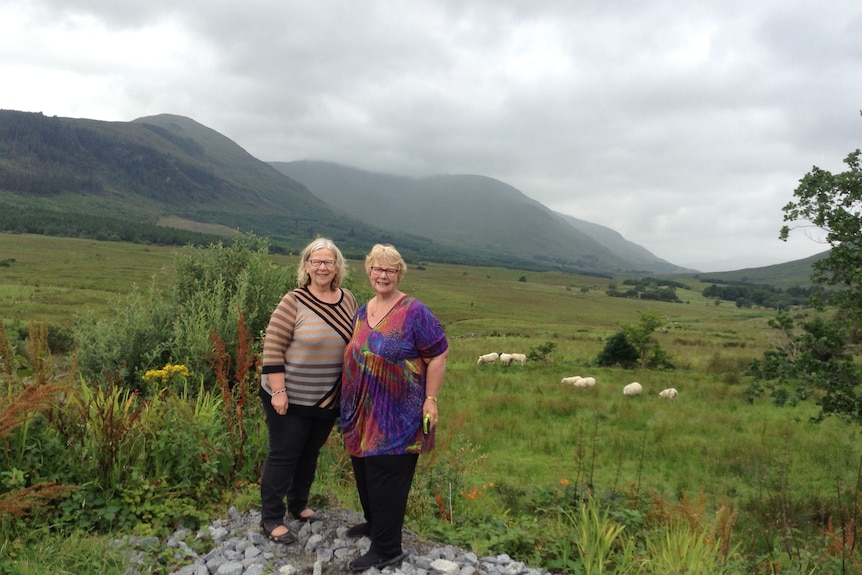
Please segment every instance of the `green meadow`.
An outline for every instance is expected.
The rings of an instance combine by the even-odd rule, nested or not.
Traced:
[[[722,519],[720,529],[732,543],[740,573],[854,572],[805,570],[828,560],[822,531],[850,524],[845,515],[856,510],[862,449],[857,427],[832,418],[818,425],[809,421],[819,411],[813,401],[779,409],[766,398],[748,402],[746,367],[773,345],[772,310],[744,308],[702,297],[704,285],[693,279],[680,280],[691,288],[676,290],[683,304],[611,298],[604,292],[622,279],[411,262],[401,289],[428,304],[444,324],[451,345],[446,378],[440,394],[438,448],[421,462],[415,489],[436,493],[436,503],[416,494],[407,521],[416,531],[485,553],[503,553],[562,572],[586,573],[584,565],[562,559],[566,528],[558,522],[570,505],[590,495],[623,496],[628,510],[651,501],[700,517],[701,523],[711,525],[731,509],[734,520]],[[51,325],[72,325],[78,313],[109,314],[111,304],[135,286],[158,282],[178,249],[38,236],[0,235],[0,296],[0,314],[6,322],[44,321]],[[638,312],[659,311],[665,323],[654,336],[676,366],[673,370],[598,368],[593,363],[608,337],[639,318]],[[357,507],[350,484],[334,470],[345,463],[334,438],[322,457],[316,496],[327,503]],[[553,343],[545,358],[520,365],[477,365],[477,356],[491,352],[535,352]],[[574,375],[596,377],[596,387],[580,390],[560,383],[561,378]],[[633,380],[643,384],[642,397],[623,397],[622,387]],[[254,488],[224,503],[255,505]],[[658,393],[671,386],[680,392],[677,401],[659,400]],[[362,262],[350,262],[357,286],[364,283]],[[489,517],[506,518],[508,532],[490,528]],[[292,259],[279,256],[272,260],[289,268]],[[533,529],[533,536],[512,535]]]

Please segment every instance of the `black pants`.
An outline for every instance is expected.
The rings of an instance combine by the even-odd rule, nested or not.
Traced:
[[[362,457],[351,457],[361,505],[365,518],[371,527],[371,551],[376,551],[387,556],[394,556],[402,553],[402,531],[408,498],[418,459],[416,454],[388,455]]]
[[[259,392],[262,403],[269,435],[269,450],[263,465],[260,487],[262,520],[266,522],[283,522],[286,509],[293,515],[298,517],[302,510],[307,507],[310,490],[315,476],[319,453],[328,438],[335,420],[291,415],[290,408],[285,416],[277,414],[271,404],[271,397],[262,387]],[[283,501],[287,497],[287,508]]]

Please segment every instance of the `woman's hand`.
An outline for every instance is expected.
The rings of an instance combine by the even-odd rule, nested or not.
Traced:
[[[427,366],[426,373],[426,398],[423,405],[423,418],[426,413],[430,415],[430,426],[435,428],[439,420],[437,401],[437,395],[442,385],[447,361],[448,349],[440,355],[430,358],[424,360]]]
[[[428,397],[425,400],[423,407],[423,419],[426,415],[430,415],[430,427],[436,427],[439,417],[437,404],[434,398]]]
[[[281,391],[281,392],[273,394],[271,398],[271,404],[275,412],[280,415],[285,415],[287,411],[289,402],[286,391]]]
[[[268,374],[268,381],[271,391],[271,406],[278,415],[285,415],[287,411],[289,402],[285,386],[285,378],[284,373],[276,372]]]

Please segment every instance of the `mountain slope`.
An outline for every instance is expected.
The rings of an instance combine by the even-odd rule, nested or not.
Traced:
[[[685,268],[679,267],[657,257],[645,248],[626,239],[618,232],[610,228],[582,220],[563,214],[558,214],[570,225],[579,231],[587,235],[604,246],[612,252],[632,263],[634,267],[639,268],[653,269],[657,273],[663,274],[670,273],[678,273]]]
[[[713,281],[732,283],[763,285],[769,285],[784,289],[799,286],[808,286],[812,284],[810,277],[813,271],[812,264],[819,260],[829,256],[830,249],[803,259],[757,268],[748,268],[739,270],[696,274],[697,278],[704,282]]]
[[[601,271],[631,274],[678,273],[686,270],[658,258],[610,229],[556,213],[507,184],[484,176],[470,175],[435,176],[418,179],[377,174],[326,162],[271,162],[278,170],[303,184],[314,194],[330,204],[340,206],[367,223],[386,221],[389,227],[426,236],[443,245],[466,247],[563,267],[596,272]]]
[[[395,236],[355,219],[323,202],[298,183],[254,157],[226,137],[190,119],[166,114],[123,123],[53,117],[5,110],[0,112],[0,200],[16,207],[101,216],[127,220],[156,222],[164,218],[218,225],[257,233],[295,249],[317,235],[324,235],[361,250],[381,238]],[[421,240],[398,238],[411,246],[420,246]]]
[[[389,242],[398,246],[409,262],[430,261],[539,270],[555,268],[570,272],[626,276],[691,272],[660,259],[610,229],[554,212],[509,185],[491,178],[476,175],[440,176],[416,179],[376,174],[321,162],[262,163],[234,142],[189,118],[166,114],[141,118],[131,122],[110,122],[45,116],[41,114],[0,110],[0,207],[6,217],[0,219],[3,230],[19,231],[25,219],[73,235],[103,228],[155,228],[155,223],[214,233],[237,230],[265,236],[282,249],[297,250],[318,234],[335,239],[349,257],[362,257],[373,243]],[[164,240],[165,233],[151,241]]]
[[[226,137],[190,119],[168,114],[141,118],[131,122],[106,122],[82,119],[47,117],[41,114],[0,110],[0,202],[18,213],[56,215],[85,221],[80,215],[103,217],[135,222],[165,222],[190,229],[254,231],[286,249],[297,250],[318,234],[333,238],[350,257],[362,257],[374,242],[395,243],[408,259],[538,269],[538,263],[492,250],[486,251],[438,243],[411,230],[394,229],[386,218],[370,224],[315,197],[302,185],[254,157]]]

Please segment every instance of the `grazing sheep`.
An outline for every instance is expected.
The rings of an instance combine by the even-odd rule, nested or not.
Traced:
[[[595,386],[595,378],[589,377],[584,378],[580,376],[572,376],[561,379],[561,383],[571,385],[576,388],[590,388]]]
[[[668,388],[661,391],[658,396],[663,399],[674,400],[678,397],[678,391],[674,388]]]
[[[513,358],[512,354],[505,353],[501,353],[499,357],[501,364],[505,365],[509,365],[511,362]]]
[[[513,353],[515,354],[510,354],[511,356],[511,360],[519,363],[523,365],[526,362],[527,358],[525,354],[519,353]]]
[[[643,388],[641,384],[637,382],[633,382],[623,387],[623,392],[624,396],[631,397],[638,396],[642,394]]]
[[[495,363],[499,358],[499,354],[495,352],[494,353],[490,353],[478,356],[477,365],[480,365],[484,363]]]

